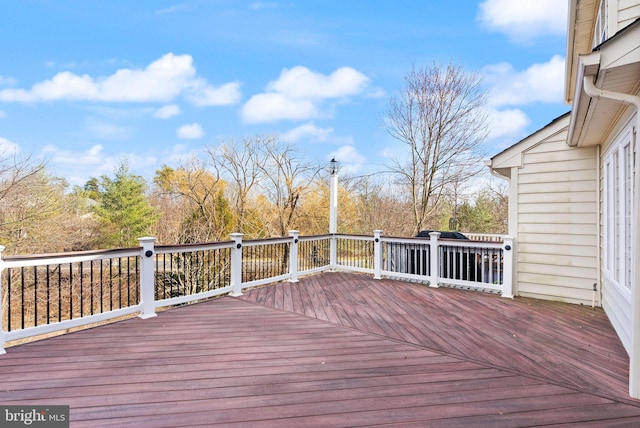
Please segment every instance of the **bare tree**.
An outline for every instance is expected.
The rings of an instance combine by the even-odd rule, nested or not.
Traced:
[[[265,178],[261,183],[261,191],[273,205],[274,233],[284,237],[292,227],[301,199],[309,190],[313,182],[320,172],[321,168],[306,161],[298,156],[294,148],[277,140],[273,140],[269,144],[265,144],[262,148],[264,155],[265,163],[259,165]]]
[[[461,67],[450,63],[446,66],[435,64],[430,67],[412,69],[405,77],[405,85],[398,95],[391,98],[386,115],[386,128],[391,136],[408,147],[408,157],[394,159],[389,167],[395,173],[411,202],[414,225],[413,234],[417,234],[425,225],[436,208],[447,186],[452,180],[463,181],[472,177],[483,169],[482,156],[478,151],[487,134],[486,115],[483,108],[486,102],[486,93],[482,90],[480,77],[472,73],[465,73]]]
[[[6,147],[0,144],[0,201],[2,201],[12,189],[18,186],[23,181],[28,179],[44,170],[44,165],[40,163],[34,163],[30,156],[19,157],[16,151]]]
[[[183,243],[203,242],[214,241],[226,238],[231,231],[232,216],[227,199],[224,194],[226,183],[207,171],[203,163],[196,159],[191,159],[175,170],[166,166],[156,172],[154,183],[156,187],[155,194],[155,203],[171,210],[168,216],[162,219],[160,224],[165,228],[172,226],[175,230],[172,236],[163,231],[161,235],[168,239]]]
[[[76,194],[66,194],[67,184],[63,179],[49,176],[45,170],[40,170],[14,183],[3,195],[0,205],[0,244],[7,246],[7,254],[42,253],[87,249],[91,248],[95,238],[96,222],[84,212],[78,211]]]
[[[262,148],[271,145],[276,139],[272,136],[257,136],[253,139],[245,138],[240,142],[232,141],[228,143],[223,143],[216,147],[205,147],[205,151],[209,156],[212,165],[218,177],[227,181],[229,185],[227,190],[231,204],[231,208],[234,212],[235,218],[234,230],[253,236],[257,236],[261,234],[259,230],[261,225],[256,224],[256,216],[250,216],[251,195],[259,182],[264,179],[265,169],[261,167],[266,161],[265,157],[266,153]]]

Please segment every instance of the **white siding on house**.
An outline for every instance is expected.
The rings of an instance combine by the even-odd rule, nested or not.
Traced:
[[[640,1],[636,0],[620,0],[618,3],[618,11],[617,22],[618,26],[617,31],[629,25],[637,19],[640,15]]]
[[[529,148],[522,153],[522,166],[513,170],[512,175],[517,173],[517,285],[517,293],[522,296],[587,304],[591,304],[594,296],[593,287],[597,280],[597,196],[596,151],[594,147],[577,149],[568,147],[566,143],[567,134],[566,129]]]

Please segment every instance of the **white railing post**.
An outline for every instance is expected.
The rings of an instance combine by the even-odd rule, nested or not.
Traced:
[[[155,310],[154,293],[155,276],[154,267],[154,248],[155,238],[150,237],[137,238],[141,246],[140,267],[140,297],[141,311],[139,317],[143,319],[147,319],[156,316]]]
[[[3,323],[2,321],[4,317],[3,310],[4,306],[3,303],[2,286],[2,282],[0,281],[0,355],[5,354],[6,350],[4,349],[5,337],[5,333],[3,327]],[[0,279],[2,278],[2,273],[4,269],[3,253],[6,247],[0,245]],[[7,296],[8,299],[11,296]]]
[[[232,296],[241,296],[242,294],[242,241],[243,233],[231,233],[231,238],[234,242],[231,252],[231,272],[230,276],[232,292],[228,293]]]
[[[430,240],[430,268],[429,283],[429,287],[439,287],[438,283],[439,267],[439,244],[438,240],[441,232],[429,232]]]
[[[334,165],[330,178],[330,214],[329,233],[333,234],[337,233],[337,225],[338,203],[338,178],[337,169]]]
[[[503,270],[502,297],[513,299],[513,279],[514,247],[514,239],[510,236],[503,236]]]
[[[374,236],[374,279],[382,279],[382,249],[381,236],[383,232],[382,230],[373,230]]]
[[[330,266],[329,266],[331,271],[335,271],[337,267],[337,238],[335,234],[332,234],[330,240]]]
[[[290,277],[289,282],[298,282],[298,249],[299,235],[299,231],[295,230],[290,230],[288,234],[292,237],[292,241],[290,245],[290,252],[289,254],[290,258],[289,263]]]

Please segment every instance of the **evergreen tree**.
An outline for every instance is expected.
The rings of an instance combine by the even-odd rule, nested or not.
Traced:
[[[137,238],[147,234],[150,227],[155,224],[159,217],[157,212],[150,204],[145,194],[147,187],[145,180],[141,177],[130,173],[126,162],[122,162],[116,169],[114,177],[102,176],[98,180],[90,179],[86,188],[94,190],[97,204],[92,209],[102,222],[103,226],[102,245],[110,247],[123,247],[137,244]]]

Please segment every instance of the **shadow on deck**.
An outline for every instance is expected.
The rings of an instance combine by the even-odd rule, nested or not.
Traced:
[[[419,426],[528,426],[553,424],[617,426],[640,424],[640,403],[627,398],[628,358],[606,317],[600,309],[521,298],[510,300],[487,294],[451,289],[433,289],[420,285],[342,273],[325,273],[304,278],[298,283],[285,282],[250,290],[238,298],[226,297],[162,312],[155,319],[132,319],[14,347],[0,358],[0,405],[24,404],[71,405],[71,426],[275,426],[368,426],[390,424],[411,424]]]

